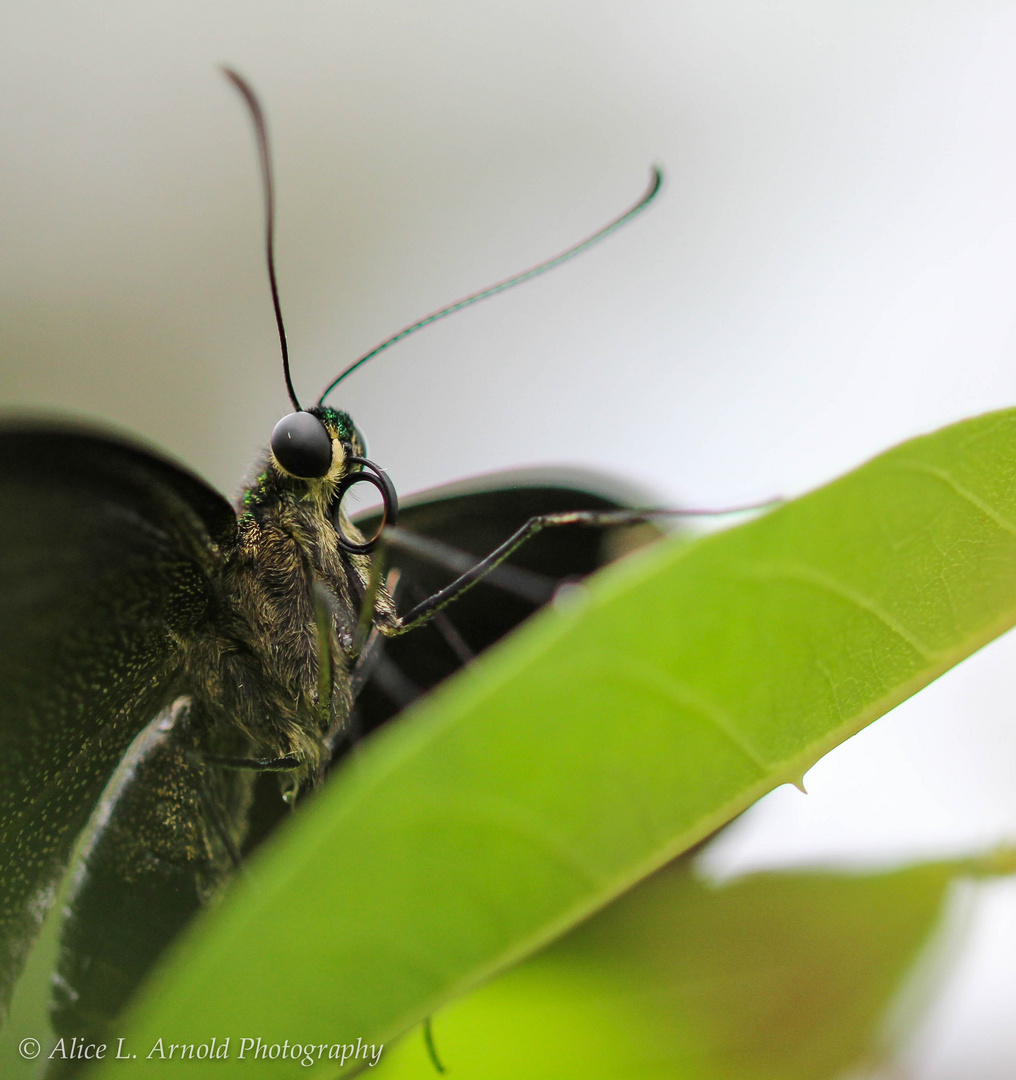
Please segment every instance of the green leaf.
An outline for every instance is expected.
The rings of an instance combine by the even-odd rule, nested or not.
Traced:
[[[683,1080],[824,1080],[883,1056],[885,1015],[939,926],[950,882],[968,868],[962,863],[940,863],[873,875],[810,872],[756,874],[719,887],[696,879],[683,859],[664,869],[541,953],[438,1014],[432,1021],[436,1049],[450,1076],[488,1080]],[[376,1080],[436,1080],[420,1032],[385,1050]]]
[[[272,1042],[388,1041],[440,1006],[530,953],[717,828],[779,783],[799,779],[815,759],[1016,622],[1016,412],[979,417],[902,445],[828,486],[739,528],[685,546],[661,544],[604,573],[565,608],[539,617],[407,718],[373,740],[272,846],[222,908],[203,921],[153,984],[134,1020],[132,1042],[141,1053],[161,1037],[168,1043],[253,1035]],[[194,1062],[189,1077],[240,1075],[248,1062]],[[146,1073],[144,1057],[105,1069],[122,1080]],[[326,1063],[300,1075],[325,1075]]]

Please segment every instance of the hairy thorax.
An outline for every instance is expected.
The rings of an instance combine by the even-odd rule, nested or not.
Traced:
[[[336,476],[314,481],[297,481],[269,464],[242,496],[236,544],[227,552],[214,619],[208,620],[209,631],[194,642],[187,670],[196,674],[190,692],[209,718],[208,749],[214,753],[234,753],[233,745],[247,744],[253,757],[270,759],[294,756],[302,763],[290,776],[294,787],[316,782],[328,760],[327,738],[347,724],[352,706],[351,683],[362,603],[370,577],[370,557],[341,550],[333,521]],[[372,621],[383,631],[395,618],[392,599],[382,584],[377,590]],[[323,683],[320,674],[323,663],[332,676]],[[347,524],[344,530],[357,536],[355,527]]]

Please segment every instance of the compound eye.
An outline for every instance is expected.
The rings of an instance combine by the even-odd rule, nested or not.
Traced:
[[[309,412],[301,411],[284,416],[274,428],[270,442],[272,451],[281,467],[295,477],[310,479],[324,477],[332,465],[332,441],[322,422]]]

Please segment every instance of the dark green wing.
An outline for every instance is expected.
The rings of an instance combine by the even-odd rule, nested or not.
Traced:
[[[198,479],[136,445],[66,425],[6,421],[0,425],[0,1019],[14,982],[76,838],[108,777],[134,736],[171,696],[178,676],[180,643],[206,613],[222,547],[235,532],[235,516],[227,502]]]

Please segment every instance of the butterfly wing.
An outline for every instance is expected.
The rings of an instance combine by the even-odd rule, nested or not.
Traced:
[[[235,515],[224,499],[195,477],[134,444],[67,425],[9,422],[0,425],[0,828],[0,1015],[78,833],[115,765],[137,733],[172,694],[179,667],[180,644],[206,613],[223,546],[235,531]]]

